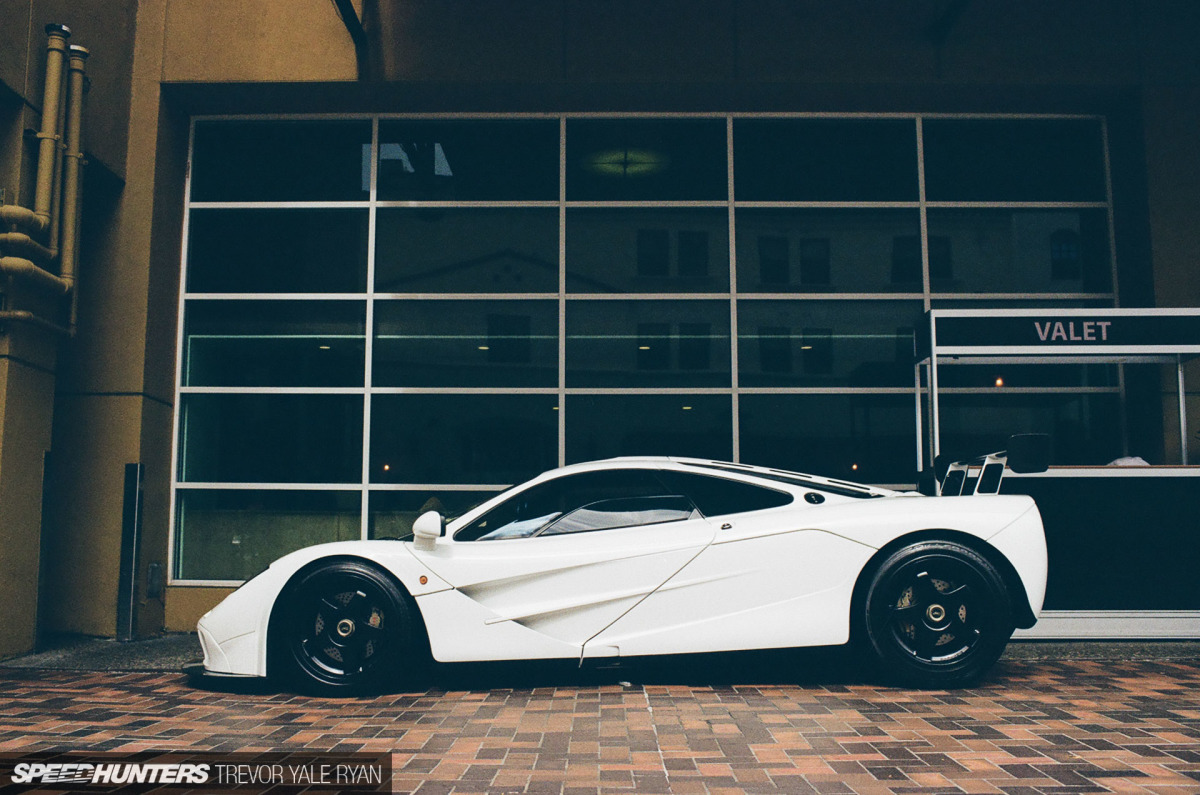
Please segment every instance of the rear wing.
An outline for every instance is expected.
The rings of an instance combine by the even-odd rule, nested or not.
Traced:
[[[937,464],[937,496],[962,496],[970,478],[975,476],[975,483],[971,494],[997,494],[1006,468],[1018,473],[1031,473],[1047,471],[1049,459],[1049,436],[1045,434],[1017,434],[1009,437],[1008,449],[964,460]],[[945,466],[945,472],[939,471]]]

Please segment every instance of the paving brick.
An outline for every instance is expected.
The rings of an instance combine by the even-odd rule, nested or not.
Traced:
[[[1200,793],[1200,661],[1004,661],[985,685],[960,692],[916,691],[854,683],[619,686],[614,684],[421,691],[355,699],[324,699],[272,693],[224,693],[194,688],[181,676],[157,673],[111,673],[0,668],[0,752],[52,750],[324,751],[393,752],[393,791],[437,795],[565,793],[830,793],[838,795],[900,795],[910,793],[1044,795],[1072,792],[1156,792],[1186,795]]]

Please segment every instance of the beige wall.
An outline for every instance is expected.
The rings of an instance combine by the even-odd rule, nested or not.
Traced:
[[[5,334],[0,334],[0,551],[0,617],[4,630],[0,635],[0,659],[32,648],[36,635],[38,575],[40,561],[43,464],[45,452],[50,449],[51,415],[45,408],[52,405],[54,390],[54,349],[41,331],[18,324],[9,324]]]
[[[156,212],[156,187],[162,179],[179,196],[182,177],[171,179],[159,171],[171,172],[171,148],[158,152],[159,128],[170,123],[160,104],[161,60],[166,3],[142,0],[136,7],[137,42],[125,56],[129,63],[127,115],[118,132],[127,143],[121,155],[127,180],[110,195],[89,194],[94,220],[84,241],[91,258],[82,265],[78,335],[62,354],[50,486],[54,501],[49,513],[50,544],[55,553],[48,559],[47,578],[75,585],[57,597],[49,597],[45,629],[111,636],[116,632],[116,606],[123,509],[124,465],[139,462],[146,465],[141,550],[137,579],[139,628],[144,632],[156,632],[162,625],[163,601],[146,595],[147,565],[166,565],[164,485],[169,463],[172,392],[160,370],[170,367],[169,361],[147,362],[147,351],[162,352],[148,341],[174,336],[173,322],[162,323],[161,304],[171,305],[170,286],[165,290],[152,279],[156,221],[164,224],[161,235],[178,242],[179,213],[172,224]],[[93,45],[93,59],[101,57],[102,45]],[[149,329],[152,316],[160,328]],[[178,270],[176,253],[171,273]]]
[[[242,0],[170,0],[167,9],[162,71],[165,82],[277,82],[354,80],[356,76],[355,55],[353,45],[330,0],[294,0],[267,2],[246,2]]]

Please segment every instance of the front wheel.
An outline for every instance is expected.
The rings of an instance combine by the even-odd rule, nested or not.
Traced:
[[[273,653],[289,683],[305,691],[336,695],[356,693],[378,688],[389,675],[395,675],[406,657],[414,657],[413,624],[405,596],[391,579],[370,565],[355,560],[329,563],[304,574],[285,591],[277,608],[281,613],[272,628]]]
[[[862,601],[862,622],[867,646],[882,673],[902,683],[929,688],[965,687],[977,681],[997,661],[1014,629],[1010,600],[1000,574],[987,560],[970,548],[955,543],[929,541],[914,544],[892,553],[874,572]]]

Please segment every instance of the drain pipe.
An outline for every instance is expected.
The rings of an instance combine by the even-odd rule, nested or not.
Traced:
[[[72,336],[71,330],[40,317],[27,310],[7,310],[0,312],[0,324],[7,322],[17,322],[24,323],[51,331],[62,336]]]
[[[80,227],[81,171],[84,164],[82,146],[82,111],[86,88],[85,67],[89,52],[85,47],[71,44],[70,51],[67,96],[67,109],[64,131],[66,142],[64,161],[60,259],[60,274],[66,289],[72,293],[69,320],[69,327],[73,333],[77,324],[78,296],[77,286],[78,246]]]
[[[69,27],[59,24],[49,24],[45,29],[48,38],[47,55],[41,130],[37,135],[39,139],[39,154],[34,206],[34,214],[40,219],[37,232],[46,232],[50,226],[52,200],[59,135],[58,125],[61,109],[64,59],[67,48],[66,40],[70,35]],[[51,241],[52,247],[56,241]]]
[[[70,30],[65,25],[51,24],[46,26],[47,42],[46,72],[42,112],[34,206],[32,210],[16,205],[0,204],[0,221],[7,227],[26,231],[6,231],[0,234],[0,248],[5,252],[12,251],[25,256],[0,256],[0,275],[22,279],[49,292],[64,295],[73,292],[75,265],[70,265],[69,278],[57,276],[39,265],[52,265],[59,257],[58,227],[59,193],[55,188],[58,182],[62,147],[60,143],[61,133],[67,114],[67,108],[63,102],[64,62]],[[74,215],[71,220],[72,230],[77,229],[78,175],[76,170],[75,179]],[[0,313],[0,319],[32,322],[22,313]],[[86,53],[79,57],[79,92],[83,91],[82,65]],[[45,238],[50,231],[46,246],[33,236]],[[72,234],[72,245],[76,244],[77,234]]]
[[[69,78],[63,80],[59,89],[61,98],[59,102],[58,115],[55,128],[56,139],[53,146],[54,153],[52,173],[52,187],[51,192],[48,230],[45,237],[51,252],[56,259],[60,250],[63,193],[62,180],[65,126],[68,100],[65,94],[68,88]]]

